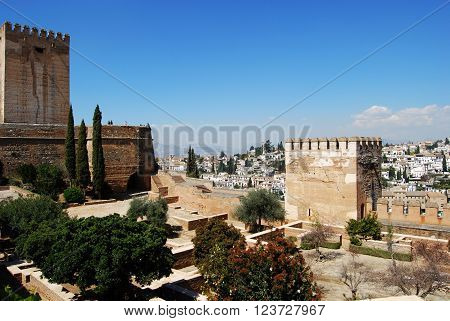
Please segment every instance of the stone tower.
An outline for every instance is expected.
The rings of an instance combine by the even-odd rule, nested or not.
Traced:
[[[285,205],[288,218],[295,219],[311,220],[318,216],[321,222],[329,224],[344,225],[349,218],[359,219],[367,214],[366,204],[367,200],[373,200],[372,207],[376,211],[376,199],[381,196],[381,158],[382,143],[381,138],[365,137],[355,137],[347,138],[288,139],[285,144],[286,162],[286,192]]]
[[[67,120],[70,101],[69,80],[69,49],[70,39],[68,35],[63,36],[59,32],[55,35],[53,31],[40,30],[16,24],[12,27],[11,23],[7,22],[1,26],[0,33],[0,123],[49,124],[66,124]]]

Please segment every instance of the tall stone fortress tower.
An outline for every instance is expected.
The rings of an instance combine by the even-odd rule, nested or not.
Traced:
[[[285,206],[288,218],[293,219],[314,220],[317,216],[322,223],[333,224],[343,226],[348,219],[360,219],[369,213],[366,207],[367,201],[372,204],[372,209],[376,210],[376,201],[381,195],[381,158],[382,143],[381,138],[366,137],[336,138],[289,139],[285,142],[286,161],[286,191]]]
[[[6,22],[0,28],[0,161],[4,168],[4,174],[8,177],[14,176],[19,165],[30,163],[34,165],[45,163],[55,164],[64,169],[65,139],[70,102],[69,73],[69,36],[34,28],[23,27]],[[102,130],[103,148],[105,159],[106,180],[112,190],[119,193],[140,190],[150,190],[151,176],[158,172],[155,158],[150,126],[131,126],[103,125]],[[88,151],[92,145],[92,128],[88,127]],[[97,102],[91,102],[93,111]],[[75,139],[79,128],[75,126]]]
[[[69,49],[70,39],[67,34],[63,37],[61,33],[56,34],[52,31],[40,30],[36,28],[22,27],[18,24],[12,25],[8,21],[0,28],[0,123],[45,124],[66,124],[70,104],[69,89]]]

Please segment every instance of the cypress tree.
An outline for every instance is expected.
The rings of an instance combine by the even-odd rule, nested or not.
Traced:
[[[88,186],[91,180],[90,176],[88,155],[87,146],[87,131],[84,120],[82,120],[79,129],[77,145],[76,166],[76,177],[78,184],[84,188]]]
[[[65,143],[65,164],[66,168],[71,184],[76,178],[76,164],[75,143],[74,122],[72,106],[70,106],[68,120],[67,125],[67,129]]]
[[[442,162],[443,172],[447,172],[447,166],[446,157],[444,153],[443,155],[443,160]]]
[[[187,175],[188,177],[199,178],[199,172],[196,161],[196,156],[194,150],[190,145],[189,148],[188,152],[187,171]]]
[[[211,171],[214,175],[215,173],[215,159],[213,155],[212,160],[212,164]]]
[[[102,116],[99,106],[97,105],[94,113],[93,122],[93,132],[92,145],[93,147],[92,152],[93,180],[93,185],[95,194],[98,198],[102,198],[103,194],[104,185],[105,179],[105,168],[103,151],[102,142],[102,132],[101,134],[102,126],[101,122]]]

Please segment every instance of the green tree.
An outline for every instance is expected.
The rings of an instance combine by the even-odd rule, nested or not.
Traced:
[[[409,182],[409,178],[407,172],[406,167],[404,167],[402,176],[405,182]]]
[[[67,215],[60,204],[53,201],[48,196],[32,196],[34,197],[20,198],[0,202],[0,226],[2,231],[13,238],[19,237],[20,235],[27,234],[37,229],[37,228],[42,222],[55,220],[67,217]]]
[[[280,141],[277,147],[277,150],[280,151],[284,151],[284,146],[282,141]]]
[[[74,122],[72,106],[70,106],[68,120],[67,125],[67,129],[65,143],[65,165],[71,184],[76,178],[76,160],[75,143]]]
[[[220,160],[218,168],[218,172],[220,173],[222,172],[226,172],[227,170],[227,169],[225,165],[222,160]]]
[[[101,199],[104,195],[105,179],[105,163],[102,144],[102,115],[98,104],[95,109],[93,120],[93,128],[92,151],[93,179],[93,183],[94,191],[97,197]]]
[[[447,136],[445,139],[445,144],[448,145],[450,144],[449,138]]]
[[[189,147],[188,154],[187,167],[187,171],[186,175],[189,177],[195,178],[199,178],[199,169],[198,169],[196,157],[194,149],[190,146]]]
[[[401,170],[398,170],[396,174],[396,178],[397,180],[401,180],[402,178],[402,174]]]
[[[215,159],[213,155],[212,160],[211,173],[215,174]]]
[[[390,165],[388,172],[389,176],[389,180],[393,181],[391,180],[395,179],[395,175],[396,175],[395,169],[391,166]]]
[[[65,187],[62,170],[58,167],[54,165],[50,164],[42,164],[36,167],[36,179],[34,184],[36,192],[39,194],[49,196],[55,199],[57,198],[59,193],[63,191]]]
[[[89,168],[89,163],[87,147],[87,131],[84,120],[82,120],[79,129],[77,145],[76,166],[76,178],[78,183],[81,187],[85,188],[89,185],[91,180]]]
[[[16,169],[17,173],[21,179],[23,184],[34,184],[36,179],[36,175],[37,175],[35,166],[31,164],[22,164]]]
[[[238,220],[250,225],[250,229],[253,231],[260,231],[263,229],[262,220],[267,222],[284,221],[285,217],[285,212],[278,199],[275,195],[263,189],[251,191],[245,196],[240,199],[240,205],[235,209],[235,214]]]
[[[149,200],[142,198],[136,198],[131,201],[130,206],[127,212],[127,217],[133,220],[144,219],[148,222],[157,226],[163,227],[167,221],[168,204],[165,199],[161,198],[154,200]]]
[[[259,243],[255,246],[246,248],[234,247],[231,251],[230,255],[225,262],[227,277],[222,279],[219,287],[210,287],[211,299],[220,300],[247,301],[306,301],[317,300],[321,299],[321,293],[313,278],[313,274],[295,245],[279,233],[265,244]],[[223,272],[219,269],[218,273]]]
[[[51,282],[76,284],[80,289],[83,295],[87,295],[92,292],[100,299],[133,299],[132,280],[142,284],[148,284],[154,280],[170,275],[173,262],[173,257],[170,249],[165,246],[166,240],[166,232],[161,228],[150,224],[140,223],[115,214],[101,218],[93,217],[67,220],[59,224],[53,230],[50,250],[48,256],[38,263],[43,273]],[[46,243],[50,239],[42,236],[49,232],[47,226],[43,225],[29,236],[28,247],[44,248],[42,242]],[[35,260],[32,254],[29,258]]]
[[[252,180],[251,177],[250,177],[247,184],[247,188],[252,188],[253,186]]]
[[[220,153],[220,158],[224,158],[226,155],[224,151],[222,150]]]
[[[347,234],[351,237],[355,237],[359,236],[365,239],[371,238],[377,240],[381,239],[381,223],[377,221],[377,218],[375,214],[369,214],[368,216],[363,218],[359,220],[351,219],[347,222],[346,228]]]
[[[235,174],[236,172],[236,167],[234,159],[235,158],[231,156],[228,161],[227,164],[227,173],[231,175]]]
[[[415,154],[419,154],[420,152],[420,146],[416,146]]]
[[[442,163],[443,172],[447,172],[448,171],[447,168],[446,158],[445,154],[443,154],[443,158]]]
[[[264,152],[266,153],[268,153],[272,152],[274,148],[273,147],[272,142],[271,144],[270,140],[266,140],[266,141],[263,146],[264,148]]]

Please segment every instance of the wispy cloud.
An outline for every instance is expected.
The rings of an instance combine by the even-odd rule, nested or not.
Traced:
[[[360,128],[373,128],[390,127],[394,126],[399,127],[408,127],[412,126],[427,127],[437,125],[450,120],[450,105],[440,107],[436,105],[428,105],[421,108],[407,108],[395,111],[394,111],[387,107],[374,105],[353,117],[353,126]]]
[[[413,140],[427,138],[441,138],[450,134],[450,105],[441,106],[435,105],[427,105],[423,107],[413,107],[396,110],[383,106],[374,105],[353,116],[352,127],[359,132],[374,135],[379,135],[394,140]]]

